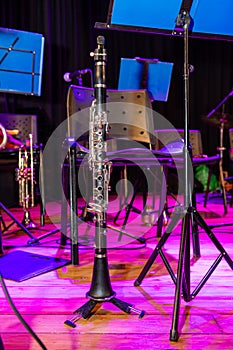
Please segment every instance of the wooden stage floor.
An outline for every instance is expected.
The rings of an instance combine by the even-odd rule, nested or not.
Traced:
[[[145,316],[140,320],[137,314],[126,314],[108,302],[103,302],[89,319],[80,319],[76,324],[76,328],[71,329],[64,326],[64,321],[72,316],[73,312],[87,301],[86,297],[92,278],[94,252],[93,248],[94,236],[93,227],[84,223],[78,225],[79,243],[79,266],[70,264],[59,269],[48,272],[21,282],[15,282],[8,279],[4,280],[15,307],[44,344],[48,350],[117,349],[167,349],[233,349],[233,272],[224,258],[210,278],[194,299],[187,303],[181,298],[179,322],[180,336],[177,343],[168,341],[172,322],[175,286],[159,255],[139,287],[135,287],[134,283],[158,241],[156,237],[156,224],[148,227],[140,214],[132,213],[126,227],[126,232],[137,237],[143,236],[147,239],[145,245],[130,237],[123,234],[121,242],[118,242],[119,233],[109,228],[107,232],[109,269],[112,287],[118,298],[130,303],[138,309],[145,311]],[[18,319],[5,296],[2,288],[0,288],[1,307],[0,320],[0,329],[2,341],[6,350],[35,350],[41,348]],[[3,234],[4,255],[16,250],[24,251],[54,257],[71,258],[70,245],[60,246],[60,231],[34,245],[28,244],[29,237],[14,226]],[[207,208],[203,207],[201,194],[197,204],[197,210],[209,226],[225,223],[232,223],[228,226],[213,228],[212,231],[232,258],[233,256],[233,209],[228,206],[228,213],[225,217],[221,198],[210,198]],[[206,232],[199,227],[201,256],[196,262],[191,249],[191,289],[195,288],[197,284],[219,254]],[[179,250],[181,227],[181,220],[170,235],[163,249],[165,255],[176,273]],[[60,226],[60,203],[47,203],[47,210],[51,218],[46,217],[46,225],[32,231],[35,237]],[[117,208],[117,200],[110,197],[108,223],[111,224]],[[21,221],[23,215],[21,208],[10,208],[10,212]],[[39,207],[31,209],[32,219],[39,224]],[[137,198],[135,206],[140,208],[141,199]],[[5,222],[9,222],[9,218],[2,212]],[[121,228],[122,217],[116,227]]]

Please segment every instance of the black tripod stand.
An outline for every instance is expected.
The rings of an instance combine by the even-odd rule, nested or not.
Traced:
[[[223,258],[224,258],[232,270],[233,268],[233,262],[221,244],[197,211],[193,205],[192,198],[190,181],[191,167],[189,161],[191,154],[189,146],[189,134],[188,130],[189,108],[189,76],[188,53],[188,32],[190,21],[189,11],[182,8],[177,18],[177,26],[183,27],[184,43],[184,92],[185,96],[184,100],[185,104],[185,130],[183,151],[184,169],[184,207],[178,207],[169,224],[166,230],[140,274],[135,282],[135,286],[139,286],[148,271],[154,262],[158,255],[160,255],[176,287],[175,292],[172,323],[172,327],[170,331],[170,341],[177,341],[178,337],[179,315],[181,299],[181,289],[184,300],[187,302],[191,301],[198,293],[210,277]],[[200,282],[192,293],[190,290],[190,236],[191,227],[194,223],[202,228],[220,253]],[[173,229],[179,221],[182,216],[182,227],[177,274],[176,276],[163,252],[162,248],[168,239]]]

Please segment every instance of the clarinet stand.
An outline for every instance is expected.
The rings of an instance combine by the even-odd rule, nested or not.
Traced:
[[[144,311],[139,310],[134,308],[133,305],[123,301],[115,297],[116,293],[112,289],[109,273],[108,264],[107,253],[107,249],[103,247],[106,242],[104,242],[106,234],[104,232],[107,230],[96,221],[96,228],[96,243],[101,244],[95,250],[93,273],[91,285],[89,292],[87,292],[86,297],[90,299],[83,305],[74,312],[75,316],[70,319],[65,321],[64,323],[67,327],[72,328],[76,327],[75,323],[81,318],[88,319],[91,315],[93,310],[97,307],[104,302],[110,302],[124,312],[130,314],[132,311],[138,314],[141,319],[144,315]]]
[[[90,166],[93,172],[93,203],[89,203],[95,216],[95,249],[94,262],[91,286],[89,291],[85,296],[90,299],[73,313],[77,314],[72,318],[63,323],[70,328],[76,328],[75,322],[82,317],[86,320],[98,305],[104,302],[110,302],[116,306],[121,310],[129,314],[133,311],[138,314],[140,319],[144,316],[144,312],[134,308],[131,304],[122,301],[116,297],[111,285],[108,264],[106,242],[107,231],[106,218],[106,207],[108,200],[107,192],[110,175],[110,164],[106,157],[106,133],[108,129],[107,114],[103,107],[106,100],[105,68],[106,62],[106,51],[104,48],[104,37],[98,35],[97,42],[98,46],[93,54],[95,61],[95,99],[92,104],[90,116],[89,145],[91,154],[89,158]]]
[[[214,235],[201,216],[192,205],[191,185],[189,179],[189,175],[192,168],[191,163],[188,162],[190,153],[188,128],[189,106],[189,76],[188,53],[188,30],[190,22],[189,12],[181,8],[181,10],[177,18],[177,24],[179,27],[183,26],[184,38],[184,84],[185,120],[185,128],[183,153],[184,161],[184,174],[185,178],[184,201],[184,207],[178,208],[172,218],[170,223],[146,264],[135,282],[135,286],[139,286],[158,255],[160,255],[175,285],[175,292],[173,312],[172,325],[170,332],[170,341],[177,342],[179,337],[179,317],[181,298],[181,288],[182,290],[182,295],[185,301],[188,302],[195,298],[198,293],[205,284],[217,267],[223,258],[224,258],[233,271],[233,262],[221,244]],[[193,220],[204,230],[212,242],[220,253],[207,272],[191,294],[190,287],[190,228],[193,224]],[[182,214],[182,227],[177,273],[176,277],[162,250],[173,229],[181,218]]]

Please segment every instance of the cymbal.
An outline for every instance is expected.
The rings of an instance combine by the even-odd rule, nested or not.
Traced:
[[[228,129],[233,128],[233,115],[227,113],[215,112],[215,113],[210,116],[211,117],[202,116],[202,120],[207,123],[214,126],[219,127],[221,126],[221,123],[223,123],[224,129]]]

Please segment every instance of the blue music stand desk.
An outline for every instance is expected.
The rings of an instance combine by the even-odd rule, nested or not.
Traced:
[[[40,34],[5,28],[0,28],[0,92],[17,93],[41,96],[42,68],[43,64],[44,42],[44,37]]]

